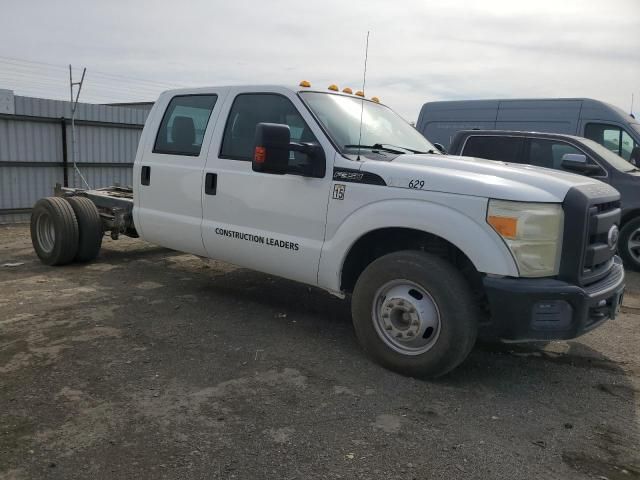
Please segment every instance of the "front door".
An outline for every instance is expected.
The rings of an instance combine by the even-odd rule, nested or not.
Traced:
[[[203,239],[208,256],[310,284],[316,284],[319,259],[324,237],[333,158],[330,145],[300,100],[286,91],[244,92],[239,88],[229,98],[223,114],[226,123],[223,131],[219,127],[214,137],[205,169],[205,188],[203,192]],[[292,142],[317,142],[325,149],[328,164],[324,178],[314,178],[302,175],[300,166],[312,160],[305,154],[290,152],[290,173],[278,175],[253,171],[251,161],[253,157],[255,128],[261,122],[287,124],[290,128]]]
[[[170,98],[162,97],[158,100],[166,106],[163,116],[157,125],[151,125],[141,162],[136,162],[133,182],[138,182],[135,214],[136,224],[145,240],[170,248],[200,255],[207,255],[201,237],[202,207],[201,191],[209,141],[223,100],[216,91],[205,94],[176,95]]]

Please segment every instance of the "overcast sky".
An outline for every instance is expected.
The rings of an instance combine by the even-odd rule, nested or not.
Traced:
[[[198,1],[86,0],[3,0],[0,21],[0,88],[9,88],[20,94],[58,98],[68,95],[68,76],[63,67],[68,64],[87,67],[86,89],[80,100],[97,102],[151,100],[162,90],[172,86],[272,83],[296,84],[306,78],[315,87],[325,87],[332,83],[357,89],[361,86],[366,32],[371,30],[366,95],[376,95],[409,120],[416,120],[421,105],[428,100],[525,97],[590,97],[607,101],[629,111],[632,91],[636,98],[636,113],[640,111],[640,0],[464,1],[326,1],[208,0]]]

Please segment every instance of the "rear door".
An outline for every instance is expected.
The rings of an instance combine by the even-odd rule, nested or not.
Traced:
[[[275,88],[261,92],[250,92],[239,89],[230,94],[214,138],[205,171],[205,176],[203,238],[209,256],[218,259],[310,284],[316,284],[320,254],[324,239],[327,209],[331,183],[334,150],[298,97],[285,90]],[[256,124],[263,122],[287,124],[291,132],[291,141],[319,143],[326,154],[326,170],[323,178],[310,177],[296,172],[296,168],[309,161],[305,153],[291,152],[289,162],[291,173],[279,175],[252,171],[252,162]]]
[[[208,147],[222,101],[222,92],[211,90],[206,93],[165,95],[158,100],[164,108],[163,116],[155,119],[156,125],[149,126],[152,133],[148,136],[141,161],[137,162],[134,172],[134,182],[138,182],[136,204],[136,225],[142,237],[147,241],[181,251],[202,255],[207,255],[201,237],[203,172],[206,161]]]

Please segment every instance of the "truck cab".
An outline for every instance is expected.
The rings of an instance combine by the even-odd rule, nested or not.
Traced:
[[[86,197],[92,201],[112,233],[136,234],[152,243],[314,285],[341,297],[350,297],[355,332],[363,349],[382,365],[410,376],[435,377],[451,371],[466,358],[479,335],[518,341],[573,338],[600,325],[617,314],[624,290],[624,272],[615,251],[620,214],[620,196],[615,189],[597,180],[568,173],[556,174],[544,169],[478,159],[469,160],[443,155],[424,137],[377,98],[366,99],[361,92],[315,89],[304,81],[298,86],[239,86],[176,90],[163,93],[155,104],[143,129],[134,166],[134,181],[130,211],[121,205],[115,214],[95,191],[60,191],[62,198]],[[64,210],[58,200],[49,211],[44,198],[32,217],[32,237],[39,256],[50,264],[72,261],[71,246],[58,257],[47,254],[38,241],[67,236],[75,243],[72,223],[84,214],[76,208],[63,225],[56,212]],[[55,236],[47,235],[47,214],[63,226]]]

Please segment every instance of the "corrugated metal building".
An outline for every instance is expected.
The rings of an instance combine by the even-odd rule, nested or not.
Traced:
[[[83,187],[82,181],[73,169],[71,151],[70,102],[18,96],[9,90],[0,90],[0,223],[28,221],[30,208],[39,198],[51,195],[56,183],[73,187]],[[76,161],[82,174],[93,189],[114,184],[132,185],[132,168],[139,138],[151,105],[137,105],[133,108],[79,103],[76,112]]]

